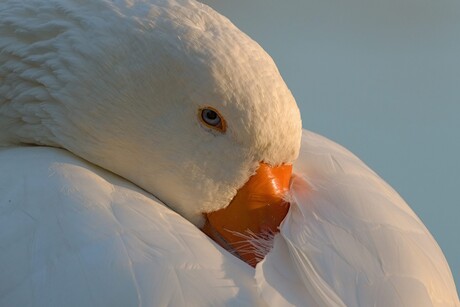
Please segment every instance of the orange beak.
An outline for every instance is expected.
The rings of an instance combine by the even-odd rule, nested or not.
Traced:
[[[231,202],[226,208],[206,214],[206,223],[202,229],[206,234],[223,247],[236,255],[249,264],[255,266],[263,257],[259,251],[248,244],[248,239],[261,238],[266,241],[272,236],[279,231],[278,227],[286,215],[289,209],[289,204],[284,199],[285,194],[289,189],[289,185],[292,172],[292,165],[283,165],[276,167],[271,167],[265,163],[261,163],[257,171],[239,191]]]

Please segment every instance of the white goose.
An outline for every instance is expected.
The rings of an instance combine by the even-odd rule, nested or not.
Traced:
[[[301,129],[300,115],[294,100],[269,55],[222,16],[203,4],[190,0],[87,0],[4,0],[0,2],[0,186],[0,306],[213,306],[217,305],[334,306],[460,306],[452,275],[442,252],[426,228],[395,191],[353,155],[335,143]],[[297,157],[290,192],[286,194],[291,165]],[[233,254],[215,244],[199,228]],[[255,270],[236,256],[255,266]],[[280,224],[280,234],[273,236]]]

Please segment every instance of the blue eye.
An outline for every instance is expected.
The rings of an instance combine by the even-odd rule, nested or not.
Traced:
[[[219,111],[212,109],[214,108],[207,107],[200,109],[200,118],[201,122],[205,124],[208,127],[217,130],[221,132],[225,132],[226,128],[226,125],[224,120],[218,112]]]
[[[203,109],[202,112],[202,119],[208,124],[212,126],[217,126],[221,124],[221,119],[218,114],[214,111],[209,109]]]

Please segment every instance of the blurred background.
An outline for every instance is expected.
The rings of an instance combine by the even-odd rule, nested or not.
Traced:
[[[202,0],[227,17],[259,43],[274,59],[296,99],[302,114],[304,128],[317,132],[343,145],[358,156],[399,192],[423,221],[440,245],[449,263],[459,289],[460,281],[460,0],[345,0]]]

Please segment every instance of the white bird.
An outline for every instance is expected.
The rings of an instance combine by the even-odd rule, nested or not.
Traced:
[[[0,5],[0,190],[0,306],[165,306],[263,305],[284,306],[460,306],[453,278],[443,254],[426,228],[399,195],[347,150],[313,133],[302,131],[299,110],[275,65],[263,49],[223,17],[208,7],[192,0],[109,1],[47,0],[1,0]],[[297,158],[290,190],[287,194],[291,165]],[[213,242],[210,237],[227,249],[230,253]],[[274,235],[281,221],[279,234]]]

